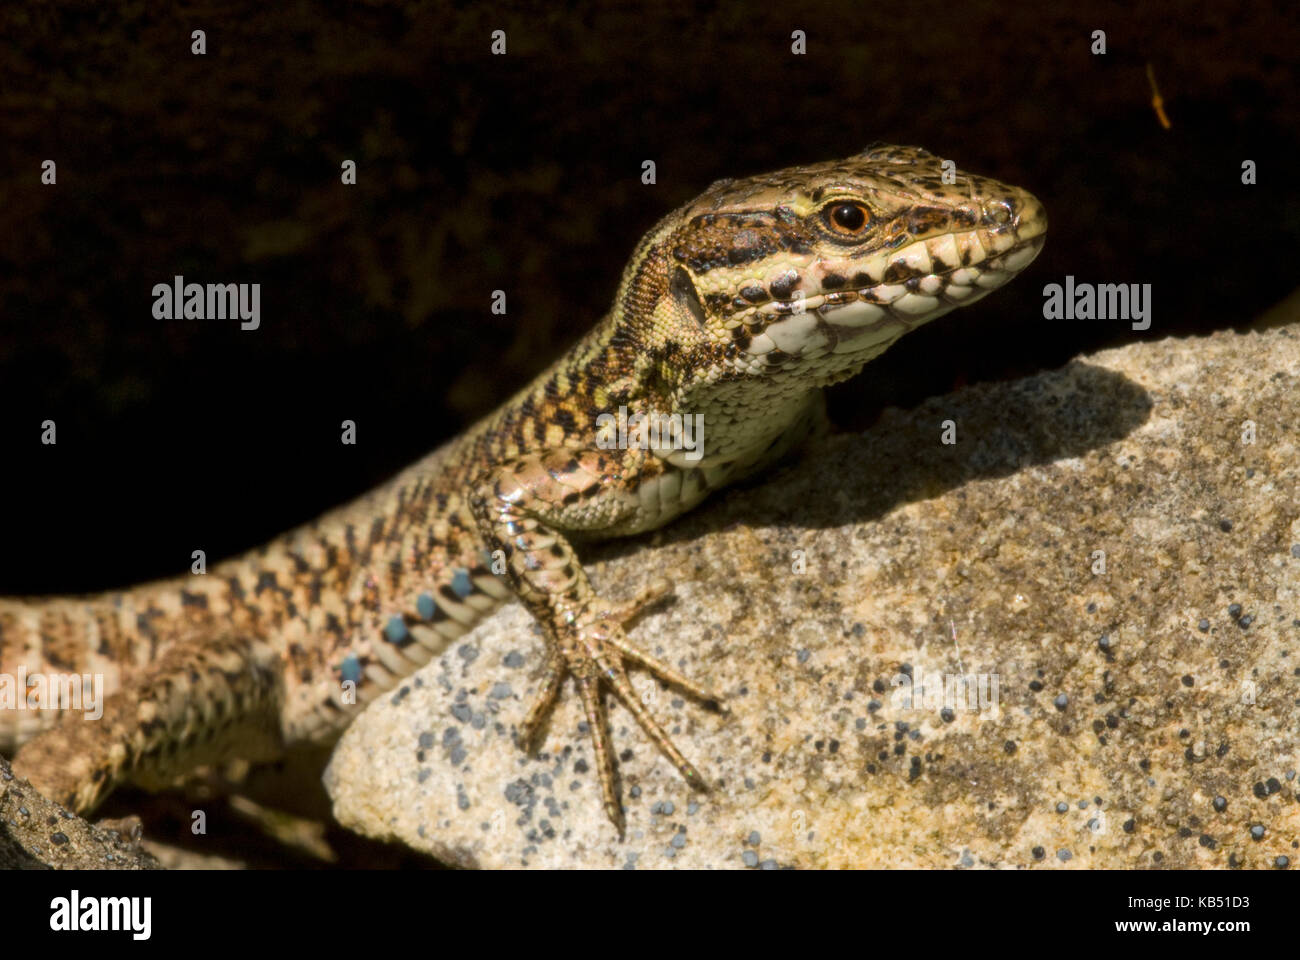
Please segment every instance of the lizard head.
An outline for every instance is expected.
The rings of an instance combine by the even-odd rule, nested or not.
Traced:
[[[1013,277],[1034,259],[1045,241],[1046,219],[1041,203],[1026,190],[962,172],[920,148],[874,145],[855,157],[741,179],[719,181],[646,237],[661,250],[668,276],[657,324],[681,344],[684,339],[700,348],[690,376],[677,387],[690,393],[691,381],[773,377],[817,387],[849,377],[903,334],[958,307],[974,302]]]

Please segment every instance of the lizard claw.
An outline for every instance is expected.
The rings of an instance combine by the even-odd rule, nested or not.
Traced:
[[[604,807],[622,837],[625,821],[615,785],[613,750],[608,737],[605,707],[600,684],[607,684],[653,742],[695,789],[708,790],[703,776],[679,750],[633,688],[626,673],[626,660],[642,665],[655,676],[704,702],[721,705],[720,696],[686,678],[680,672],[630,645],[621,624],[672,591],[671,584],[660,579],[624,607],[612,608],[594,602],[570,624],[557,626],[559,657],[552,657],[541,689],[521,726],[520,740],[527,750],[535,741],[543,719],[556,701],[563,678],[571,673],[575,678],[593,745]]]

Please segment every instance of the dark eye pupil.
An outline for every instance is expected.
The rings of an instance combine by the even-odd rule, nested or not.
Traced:
[[[833,209],[832,218],[838,226],[851,230],[857,230],[862,227],[866,219],[865,214],[861,207],[851,204],[840,204]]]

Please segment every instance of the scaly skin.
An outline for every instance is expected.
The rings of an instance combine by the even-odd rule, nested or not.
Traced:
[[[633,663],[705,701],[718,698],[632,646],[622,625],[669,585],[618,608],[595,595],[571,541],[633,534],[665,524],[718,488],[766,465],[797,444],[817,422],[822,387],[852,376],[905,332],[986,294],[1031,262],[1045,239],[1042,205],[1024,190],[954,171],[945,183],[940,160],[919,149],[878,145],[852,158],[719,183],[657,224],[640,242],[625,272],[612,310],[587,336],[499,410],[370,495],[243,557],[194,575],[89,598],[0,601],[0,674],[102,673],[109,696],[102,720],[90,724],[72,713],[0,708],[0,750],[19,749],[14,767],[53,798],[78,811],[89,811],[120,781],[159,788],[197,765],[231,757],[270,759],[292,744],[333,740],[362,705],[400,681],[514,595],[543,626],[550,657],[541,693],[520,726],[526,746],[569,675],[575,680],[593,738],[605,810],[622,833],[601,689],[608,686],[689,782],[705,783],[632,691],[625,668]],[[630,414],[703,416],[700,456],[662,441],[656,448],[613,449],[596,418],[622,408]]]

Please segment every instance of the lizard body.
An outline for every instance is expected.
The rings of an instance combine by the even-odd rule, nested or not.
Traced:
[[[573,543],[652,530],[694,506],[712,491],[761,468],[797,444],[818,421],[822,387],[854,375],[904,333],[997,287],[1031,262],[1044,241],[1047,220],[1038,201],[1022,189],[951,170],[919,148],[875,145],[855,157],[717,184],[652,227],[629,261],[610,313],[560,359],[494,413],[362,499],[211,571],[92,597],[0,600],[0,677],[102,674],[107,695],[102,720],[92,724],[68,711],[20,710],[0,696],[0,751],[17,752],[14,768],[65,806],[87,812],[121,781],[159,788],[197,766],[226,758],[273,759],[289,744],[332,741],[364,703],[391,688],[513,596],[520,598],[543,627],[548,653],[545,679],[519,731],[527,746],[568,675],[575,680],[593,738],[605,809],[622,831],[601,688],[610,688],[687,779],[702,787],[702,778],[633,693],[625,669],[632,663],[708,702],[718,697],[633,647],[622,625],[668,586],[615,608],[594,593]],[[690,449],[679,432],[616,449],[616,431],[601,420],[621,409],[652,418],[679,415],[702,425]]]

